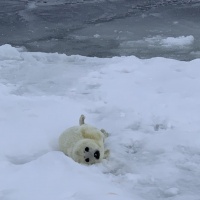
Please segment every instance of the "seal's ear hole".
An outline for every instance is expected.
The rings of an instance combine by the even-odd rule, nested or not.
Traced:
[[[87,152],[89,152],[89,147],[86,147],[85,150]]]
[[[84,160],[87,162],[89,162],[90,161],[88,157],[87,159]]]

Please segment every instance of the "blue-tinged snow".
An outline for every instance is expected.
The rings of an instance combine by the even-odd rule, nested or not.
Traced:
[[[163,58],[141,59],[135,57],[91,58],[79,56],[67,56],[63,54],[31,53],[9,46],[5,45],[0,47],[0,181],[0,199],[5,200],[62,200],[66,199],[73,200],[161,200],[165,199],[176,200],[198,200],[200,196],[200,167],[200,96],[199,92],[200,84],[200,59],[186,62]],[[79,165],[58,150],[58,137],[67,127],[76,125],[81,114],[86,115],[86,123],[105,129],[111,134],[106,143],[111,153],[108,159],[99,164],[90,166]],[[192,37],[182,37],[182,43],[186,44],[187,39],[192,42]],[[174,43],[174,39],[168,38],[165,42]],[[180,43],[181,37],[176,41]]]

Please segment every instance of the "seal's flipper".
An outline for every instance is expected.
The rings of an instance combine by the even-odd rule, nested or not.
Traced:
[[[107,148],[104,152],[104,159],[107,159],[109,157],[110,153],[110,152]]]
[[[85,116],[82,114],[79,119],[79,124],[80,126],[86,123],[83,121],[85,120]]]
[[[109,136],[108,132],[104,131],[106,130],[104,129],[99,130],[104,134],[104,138],[107,138]]]

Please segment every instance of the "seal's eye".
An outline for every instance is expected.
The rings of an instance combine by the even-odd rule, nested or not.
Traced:
[[[89,158],[88,158],[84,160],[87,162],[89,162]]]
[[[86,147],[85,150],[87,152],[89,152],[89,147]]]

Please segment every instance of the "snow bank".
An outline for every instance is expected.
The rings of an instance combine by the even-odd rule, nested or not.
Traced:
[[[189,62],[183,62],[169,59],[157,58],[142,60],[135,57],[116,57],[108,59],[52,54],[23,52],[8,45],[0,46],[0,175],[1,179],[0,188],[0,199],[18,200],[37,199],[61,200],[63,199],[82,200],[98,199],[113,200],[131,199],[142,200],[168,199],[179,200],[198,199],[200,195],[199,189],[200,161],[200,121],[199,117],[200,109],[200,97],[199,93],[200,81],[200,59]],[[97,165],[85,166],[79,164],[59,152],[57,143],[59,135],[65,128],[78,124],[78,119],[81,113],[86,114],[86,122],[101,128],[104,128],[111,134],[105,144],[111,150],[110,158]]]
[[[17,49],[11,47],[11,45],[7,44],[5,45],[4,46],[0,48],[0,60],[20,60],[21,58],[20,59],[20,54]]]

